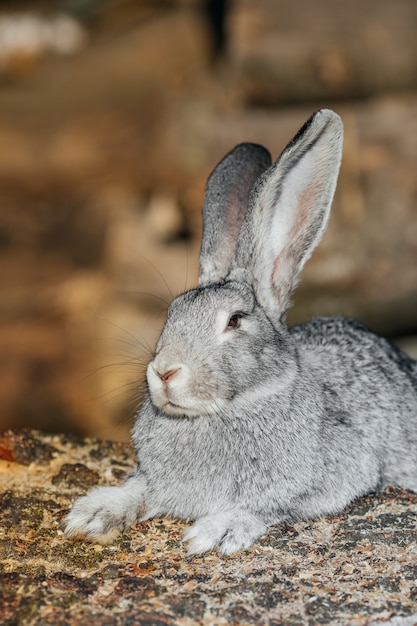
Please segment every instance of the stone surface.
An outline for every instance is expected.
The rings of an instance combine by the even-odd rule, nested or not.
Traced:
[[[324,624],[339,626],[363,626],[397,617],[409,618],[404,626],[414,624],[409,616],[417,614],[417,568],[416,517],[417,495],[391,487],[381,494],[360,499],[339,516],[274,527],[250,549],[227,558],[210,553],[203,557],[188,557],[181,539],[186,523],[168,519],[155,519],[129,529],[114,545],[106,546],[64,539],[61,528],[62,520],[76,497],[84,493],[94,484],[118,484],[133,465],[133,449],[126,444],[87,439],[83,440],[63,435],[47,436],[34,431],[9,433],[0,438],[0,616],[4,626],[59,624],[117,624],[204,625],[249,624],[297,626]],[[29,445],[32,451],[28,466],[26,452]]]

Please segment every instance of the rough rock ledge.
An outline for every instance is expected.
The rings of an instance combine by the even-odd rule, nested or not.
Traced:
[[[106,546],[64,539],[62,532],[62,520],[74,499],[96,484],[117,484],[134,463],[133,449],[127,444],[95,440],[80,440],[64,435],[51,436],[32,431],[10,431],[0,435],[0,622],[5,625],[126,625],[130,624],[159,626],[200,624],[209,625],[249,624],[291,626],[326,624],[363,626],[387,621],[396,626],[411,626],[417,623],[417,495],[395,488],[358,500],[341,515],[272,528],[266,536],[248,550],[228,558],[211,553],[203,557],[187,556],[181,537],[186,524],[169,519],[155,519],[128,530],[114,545]]]

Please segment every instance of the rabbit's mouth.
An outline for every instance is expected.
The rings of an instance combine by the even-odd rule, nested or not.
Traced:
[[[214,403],[195,398],[189,399],[183,404],[179,404],[176,398],[171,398],[170,394],[166,392],[164,394],[152,393],[152,390],[150,394],[153,403],[158,409],[168,416],[172,417],[195,418],[202,416],[212,415],[222,409],[224,403],[218,400]]]
[[[198,410],[197,407],[192,406],[192,407],[183,406],[172,400],[168,392],[167,392],[164,399],[159,403],[159,408],[165,413],[171,416],[188,417],[195,417],[202,412]]]
[[[161,384],[160,388],[151,388],[150,390],[152,399],[155,405],[161,410],[169,415],[187,415],[188,413],[187,409],[179,404],[175,396],[175,392],[168,386],[162,386]]]
[[[182,407],[171,402],[168,402],[162,409],[163,412],[170,417],[175,417],[179,418],[188,419],[192,418],[195,419],[201,416],[201,412],[197,412],[196,410],[191,410],[188,408]]]
[[[167,408],[172,409],[170,408],[174,409],[175,412],[180,411],[184,412],[185,410],[184,408],[179,405],[174,403],[170,400],[169,399],[163,407],[164,411]]]

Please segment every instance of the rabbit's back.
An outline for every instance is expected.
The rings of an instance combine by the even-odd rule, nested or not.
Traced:
[[[361,383],[366,382],[377,387],[384,384],[387,379],[394,384],[387,394],[396,397],[396,389],[402,389],[403,384],[409,388],[417,407],[417,362],[384,338],[374,333],[356,320],[341,316],[336,317],[317,317],[306,323],[289,329],[290,334],[296,342],[300,350],[314,359],[314,355],[322,355],[320,359],[321,364],[325,370],[338,371],[348,384],[354,384],[358,374],[361,378]]]
[[[357,431],[358,436],[367,440],[378,454],[382,468],[382,486],[394,483],[415,490],[417,486],[417,362],[400,350],[356,321],[345,317],[323,318],[314,319],[305,324],[291,328],[290,333],[303,360],[313,372],[316,379],[322,381],[323,394],[327,397],[327,403],[331,414],[344,416],[345,422]]]

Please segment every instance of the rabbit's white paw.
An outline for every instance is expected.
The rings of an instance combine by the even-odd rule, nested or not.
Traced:
[[[197,554],[205,552],[216,547],[221,554],[230,555],[238,551],[249,547],[255,540],[259,536],[265,532],[267,527],[261,520],[249,513],[235,510],[205,516],[197,520],[186,533],[183,540],[189,542],[188,549],[188,554]]]
[[[137,518],[143,494],[127,488],[128,483],[119,487],[99,487],[93,490],[87,495],[77,500],[65,521],[65,533],[68,538],[79,535],[84,535],[89,538],[102,543],[108,543],[117,537],[120,531],[132,525]]]

